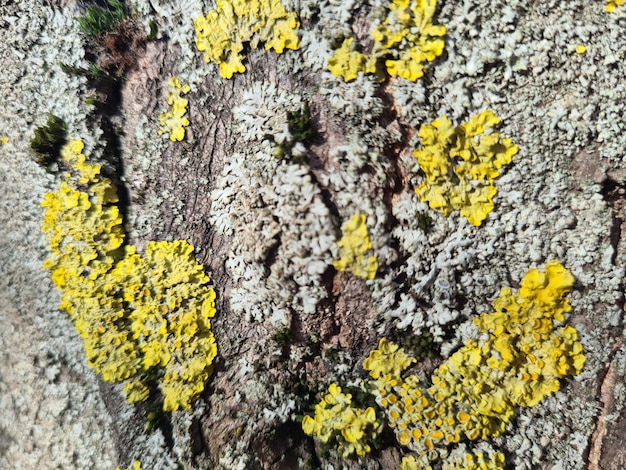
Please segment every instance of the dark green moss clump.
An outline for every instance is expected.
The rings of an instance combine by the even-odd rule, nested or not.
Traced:
[[[313,131],[310,125],[310,111],[309,107],[306,103],[302,110],[294,112],[288,112],[287,114],[289,131],[293,137],[293,142],[304,142],[310,139],[313,135]]]
[[[424,232],[428,232],[432,225],[432,218],[427,213],[423,212],[419,212],[417,213],[417,217],[418,227]]]
[[[419,361],[426,359],[432,359],[440,356],[439,344],[435,342],[432,333],[426,331],[420,334],[409,334],[405,331],[401,330],[396,330],[391,335],[392,341],[397,343],[406,350]]]
[[[275,332],[271,339],[279,345],[283,346],[289,343],[293,340],[293,334],[291,330],[287,328]]]
[[[67,125],[61,118],[49,113],[46,125],[36,128],[30,146],[31,150],[37,155],[39,164],[45,167],[47,167],[56,161],[59,157],[61,148],[67,143]]]
[[[294,154],[293,149],[299,142],[304,144],[312,139],[314,135],[314,131],[311,125],[311,116],[309,107],[306,103],[301,110],[291,112],[287,111],[287,122],[290,135],[290,139],[278,144],[274,152],[274,156],[281,157],[287,155],[292,157],[294,161],[300,161],[307,160],[306,154],[304,155],[297,153]],[[272,142],[276,142],[274,136],[270,134],[266,134],[264,138]]]
[[[124,20],[125,16],[123,5],[119,0],[107,0],[108,7],[104,8],[96,6],[90,6],[87,10],[84,16],[77,18],[81,31],[88,37],[93,39],[98,38],[109,32],[113,31]]]

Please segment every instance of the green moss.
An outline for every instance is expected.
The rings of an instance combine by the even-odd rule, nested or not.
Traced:
[[[293,138],[293,142],[304,142],[310,139],[313,135],[313,131],[310,125],[310,109],[306,103],[302,109],[294,112],[287,112],[289,130]]]
[[[67,125],[61,118],[49,113],[46,125],[36,128],[30,146],[31,150],[38,156],[38,163],[43,166],[47,167],[58,159],[61,149],[67,143]]]
[[[287,328],[285,328],[278,331],[273,335],[271,339],[279,345],[283,346],[287,344],[293,340],[293,334],[291,330]]]
[[[87,10],[84,16],[77,18],[81,30],[88,38],[97,38],[102,36],[108,32],[112,31],[125,19],[125,14],[123,6],[119,0],[107,0],[108,7],[104,8],[95,6],[90,6]]]
[[[418,226],[423,232],[428,232],[432,225],[432,217],[426,213],[422,212],[418,212],[416,216],[417,220]]]
[[[158,26],[155,20],[150,20],[149,25],[150,31],[147,37],[147,41],[151,41],[155,40],[158,32]]]
[[[412,334],[408,335],[406,331],[398,330],[391,335],[392,341],[398,344],[403,348],[411,352],[414,357],[419,360],[426,359],[430,359],[440,356],[439,345],[435,343],[433,335],[428,330],[419,335]]]

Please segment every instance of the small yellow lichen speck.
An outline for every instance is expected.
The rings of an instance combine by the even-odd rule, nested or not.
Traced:
[[[308,435],[314,436],[322,442],[336,441],[339,453],[345,458],[353,454],[360,456],[368,454],[371,450],[369,443],[378,435],[381,429],[381,425],[377,420],[374,408],[370,407],[364,410],[352,407],[351,395],[342,393],[341,388],[335,384],[331,384],[327,393],[315,407],[314,416],[306,415],[302,422],[303,431]]]
[[[58,190],[45,195],[42,205],[45,209],[42,226],[49,243],[51,254],[43,266],[50,270],[52,280],[63,293],[60,308],[66,311],[83,340],[88,363],[108,382],[127,381],[124,388],[130,402],[146,400],[150,392],[146,382],[156,381],[163,395],[165,411],[189,408],[191,403],[204,390],[204,383],[211,373],[217,349],[210,322],[215,313],[215,293],[202,267],[193,259],[193,247],[184,241],[164,242],[147,242],[144,256],[137,254],[133,246],[123,246],[124,234],[116,189],[110,180],[101,176],[99,165],[86,162],[82,140],[72,140],[61,149],[61,157],[72,169],[65,174]]]
[[[366,223],[366,216],[363,214],[358,214],[353,216],[343,225],[342,229],[343,235],[338,244],[340,251],[340,259],[333,262],[333,266],[339,271],[344,271],[349,270],[356,276],[371,280],[375,277],[378,267],[378,263],[375,256],[367,254],[372,250],[373,246],[370,240]]]
[[[378,350],[372,351],[362,366],[370,372],[372,388],[377,402],[386,412],[389,424],[400,443],[415,452],[417,456],[408,458],[405,468],[427,468],[434,455],[447,456],[447,446],[463,439],[474,440],[496,436],[503,432],[517,406],[527,407],[537,405],[543,398],[560,390],[560,379],[579,374],[584,366],[585,358],[576,330],[568,325],[558,326],[571,307],[567,295],[574,283],[574,277],[557,261],[550,261],[545,267],[545,273],[533,268],[526,274],[516,295],[506,287],[493,303],[495,312],[481,315],[474,321],[486,339],[480,341],[470,340],[436,369],[431,378],[432,386],[422,388],[416,375],[402,377],[401,372],[413,362],[398,347],[382,338]],[[494,466],[484,468],[497,468],[500,456],[495,455],[490,458]],[[484,458],[476,454],[468,460]],[[483,468],[454,466],[448,468]],[[419,467],[409,465],[414,460]]]
[[[8,136],[1,136],[0,139],[0,144],[4,145],[8,144],[9,140]]]
[[[492,180],[499,176],[499,169],[512,162],[512,157],[518,152],[518,148],[510,139],[502,138],[495,132],[485,132],[500,123],[500,119],[490,110],[486,110],[459,126],[453,127],[449,119],[445,116],[421,127],[419,133],[423,146],[413,152],[425,176],[424,182],[415,190],[420,200],[428,202],[431,208],[442,212],[446,217],[454,210],[458,210],[472,225],[479,226],[494,207],[493,199],[497,192]]]
[[[388,14],[384,21],[377,26],[372,33],[374,45],[369,57],[353,49],[353,38],[346,39],[329,60],[329,71],[349,82],[357,77],[358,72],[373,73],[377,71],[377,63],[383,63],[388,74],[393,76],[397,75],[408,80],[415,81],[422,77],[426,70],[426,64],[433,61],[442,54],[444,47],[443,37],[446,32],[446,27],[432,24],[436,8],[436,0],[391,0],[388,6]]]
[[[187,112],[188,100],[181,96],[191,91],[189,85],[182,85],[177,77],[171,77],[168,82],[168,90],[166,96],[166,101],[170,108],[166,112],[159,115],[159,119],[161,127],[158,132],[158,134],[168,133],[171,141],[182,141],[185,134],[185,127],[191,124],[185,115]]]
[[[280,0],[256,0],[252,1],[236,0],[217,0],[216,9],[211,11],[205,16],[200,16],[194,20],[194,25],[197,36],[196,43],[198,50],[204,52],[204,61],[213,62],[220,65],[220,75],[224,78],[230,79],[234,73],[243,73],[246,69],[242,62],[245,57],[242,53],[245,42],[249,42],[252,48],[256,48],[260,42],[264,42],[266,50],[273,49],[279,54],[283,53],[285,48],[294,50],[299,48],[299,39],[295,31],[300,25],[295,13],[286,11]]]

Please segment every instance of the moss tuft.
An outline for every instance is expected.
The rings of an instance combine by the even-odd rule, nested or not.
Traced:
[[[122,3],[118,0],[107,0],[107,7],[89,6],[83,16],[77,18],[81,31],[86,36],[93,39],[102,37],[105,34],[114,30],[125,18],[125,13]]]
[[[53,114],[49,114],[46,124],[35,129],[34,136],[30,144],[31,149],[38,157],[38,163],[42,166],[47,167],[56,161],[60,154],[61,148],[67,143],[67,125],[61,118]]]

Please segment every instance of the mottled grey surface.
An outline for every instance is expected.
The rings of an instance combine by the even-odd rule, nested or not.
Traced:
[[[440,2],[438,21],[448,29],[444,56],[431,65],[428,75],[415,84],[398,78],[381,85],[367,75],[345,84],[324,69],[333,42],[354,32],[365,38],[373,16],[379,15],[385,2],[285,1],[302,17],[302,50],[276,57],[273,52],[250,52],[247,73],[224,82],[213,64],[204,64],[194,47],[192,20],[210,9],[210,2],[187,0],[136,1],[137,20],[147,28],[152,18],[159,24],[159,41],[150,45],[122,89],[122,156],[130,200],[129,235],[138,246],[150,239],[186,238],[193,242],[215,281],[221,309],[213,324],[221,354],[204,403],[170,418],[171,439],[166,445],[162,433],[143,434],[141,412],[125,403],[119,389],[99,386],[98,377],[84,363],[82,345],[65,315],[56,309],[59,297],[41,266],[47,252],[40,228],[40,200],[57,182],[35,163],[27,148],[34,131],[51,111],[67,121],[70,135],[85,140],[88,155],[100,137],[98,129],[88,131],[85,80],[62,73],[59,62],[85,67],[75,3],[28,0],[17,3],[0,1],[0,134],[10,140],[0,147],[0,176],[4,189],[0,207],[0,468],[52,468],[111,469],[139,458],[146,469],[167,467],[177,460],[193,468],[282,468],[297,467],[311,457],[311,441],[300,442],[293,420],[316,397],[298,392],[293,384],[303,379],[314,393],[332,382],[361,384],[361,360],[383,335],[398,327],[410,334],[430,333],[446,357],[471,334],[471,320],[491,308],[490,303],[502,287],[515,287],[527,270],[558,258],[577,277],[569,322],[579,331],[588,359],[583,373],[535,408],[520,410],[504,436],[483,445],[504,451],[512,468],[611,469],[626,465],[620,443],[611,437],[623,435],[626,355],[623,344],[624,212],[626,127],[625,38],[621,15],[605,13],[602,1],[461,0]],[[479,229],[455,214],[445,218],[417,199],[413,189],[422,179],[413,155],[419,127],[445,114],[457,124],[489,107],[502,119],[501,134],[512,139],[521,149],[497,181],[496,207]],[[364,282],[323,268],[332,260],[341,223],[358,212],[365,212],[380,270],[376,280]],[[283,140],[286,114],[304,102],[310,103],[317,137],[305,148],[308,164],[276,159],[265,132]],[[171,74],[190,86],[190,126],[185,142],[173,143],[158,136],[158,114],[166,109],[161,94]],[[351,464],[322,459],[324,467],[387,468],[399,461],[396,450]],[[295,334],[290,346],[281,348],[271,337],[287,325]],[[420,230],[416,213],[429,213],[434,224],[427,234]],[[576,45],[586,45],[586,53],[576,53]]]

